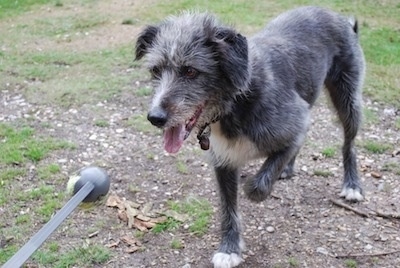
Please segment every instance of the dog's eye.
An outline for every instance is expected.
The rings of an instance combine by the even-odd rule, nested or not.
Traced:
[[[153,78],[160,78],[161,76],[161,71],[159,67],[155,66],[151,68],[150,71],[151,74]]]
[[[181,72],[182,76],[184,76],[186,78],[192,79],[196,77],[198,75],[198,71],[194,68],[189,66],[184,66],[183,68],[182,66]]]

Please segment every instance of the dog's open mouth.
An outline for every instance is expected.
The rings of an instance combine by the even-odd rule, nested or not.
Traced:
[[[165,150],[169,153],[177,153],[180,149],[183,143],[188,137],[195,126],[203,110],[203,106],[199,106],[192,117],[184,122],[173,127],[168,128],[164,130],[164,146]]]

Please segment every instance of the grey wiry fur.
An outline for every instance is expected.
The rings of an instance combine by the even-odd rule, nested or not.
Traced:
[[[214,267],[233,267],[240,264],[242,247],[240,217],[237,210],[238,176],[241,166],[251,159],[263,156],[266,160],[255,176],[247,181],[244,189],[249,199],[256,202],[264,201],[271,192],[274,183],[278,178],[292,176],[295,159],[304,141],[309,124],[310,109],[325,85],[343,126],[344,134],[343,154],[344,178],[341,196],[352,201],[362,200],[362,190],[358,177],[353,142],[359,128],[361,113],[361,90],[364,74],[364,60],[362,51],[358,42],[356,22],[325,9],[314,7],[303,7],[282,14],[268,24],[266,28],[248,40],[233,29],[219,23],[215,17],[209,14],[185,13],[178,17],[172,17],[155,26],[148,26],[139,36],[136,47],[137,60],[146,55],[148,66],[154,77],[155,93],[148,116],[149,120],[156,126],[164,129],[165,149],[170,152],[177,152],[192,128],[209,129],[212,133],[201,142],[210,143],[209,154],[214,167],[221,195],[222,217],[222,242],[213,259]]]

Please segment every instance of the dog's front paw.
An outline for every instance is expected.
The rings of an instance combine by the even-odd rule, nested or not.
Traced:
[[[357,187],[357,188],[343,187],[342,192],[341,190],[340,197],[342,197],[346,199],[346,200],[355,202],[362,201],[364,197],[363,197],[361,188]]]
[[[262,179],[257,179],[256,177],[247,181],[244,186],[244,190],[246,195],[249,199],[250,200],[254,202],[261,202],[265,200],[269,195],[271,192],[272,188],[272,184],[268,183],[267,183]]]
[[[243,260],[238,254],[234,253],[229,253],[231,254],[219,252],[213,256],[212,262],[214,266],[214,268],[229,268],[238,266]]]

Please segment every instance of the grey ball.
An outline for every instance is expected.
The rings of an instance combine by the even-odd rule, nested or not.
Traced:
[[[79,171],[78,177],[79,177],[74,186],[73,194],[76,194],[87,182],[91,182],[94,186],[94,188],[82,202],[93,202],[97,200],[102,196],[106,195],[108,193],[110,186],[110,179],[106,171],[98,167],[90,166],[92,167],[86,167]]]

